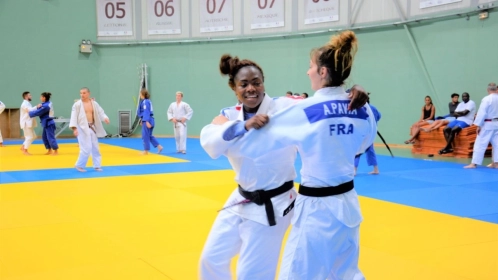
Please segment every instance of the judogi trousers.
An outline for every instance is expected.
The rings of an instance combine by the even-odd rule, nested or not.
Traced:
[[[48,151],[50,149],[54,150],[58,150],[58,145],[55,136],[55,131],[56,129],[55,124],[51,124],[46,127],[43,128],[42,137],[43,142],[45,147]]]
[[[312,197],[298,197],[298,202],[300,199],[304,200],[296,204],[292,228],[285,247],[278,280],[302,280],[306,279],[313,280],[355,280],[366,279],[358,268],[359,248],[359,226],[353,227],[348,227],[338,220],[320,198]]]
[[[25,127],[23,128],[25,140],[23,143],[23,147],[24,149],[28,149],[32,143],[36,138],[37,137],[35,132],[34,128],[30,127]]]
[[[473,150],[472,163],[477,165],[481,165],[484,157],[484,155],[489,143],[491,142],[493,149],[493,162],[498,162],[498,129],[492,130],[487,130],[481,129],[480,133],[477,136],[475,141]]]
[[[365,153],[367,157],[367,162],[368,166],[378,166],[377,161],[376,155],[373,144],[365,151]],[[361,155],[357,157],[355,157],[355,159],[354,163],[355,167],[358,167]]]
[[[89,157],[91,153],[93,165],[94,168],[101,168],[101,154],[99,148],[98,139],[94,131],[90,128],[90,134],[88,135],[83,133],[79,133],[77,138],[79,143],[80,151],[78,159],[75,166],[81,168],[85,168]]]
[[[186,151],[186,143],[187,127],[186,123],[182,124],[179,120],[174,126],[174,132],[176,143],[176,150],[179,151]]]
[[[286,231],[290,223],[292,212],[285,216],[280,218],[276,218],[276,226],[268,226],[243,218],[226,210],[222,210],[218,215],[210,232],[201,255],[200,264],[200,279],[205,280],[231,280],[230,264],[232,259],[235,255],[239,254],[236,279],[241,280],[274,280],[276,272],[282,241]]]
[[[152,145],[156,148],[159,144],[157,140],[153,135],[153,131],[154,127],[148,128],[144,122],[142,125],[142,138],[145,152],[150,150],[150,145],[152,142]]]

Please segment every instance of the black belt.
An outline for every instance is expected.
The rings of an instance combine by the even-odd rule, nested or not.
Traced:
[[[301,185],[300,185],[298,193],[305,196],[316,197],[323,197],[337,195],[342,194],[348,192],[354,188],[354,184],[352,179],[351,181],[344,183],[334,187],[328,187],[316,188],[308,187]]]
[[[259,190],[251,192],[244,190],[239,184],[238,189],[240,194],[245,198],[257,204],[257,205],[261,205],[265,204],[265,207],[269,224],[272,226],[276,225],[274,213],[273,205],[270,198],[277,196],[286,192],[290,190],[294,187],[293,181],[288,181],[279,187],[269,190]]]
[[[486,119],[483,121],[488,122],[497,121],[498,119],[498,118],[494,118],[492,119]]]

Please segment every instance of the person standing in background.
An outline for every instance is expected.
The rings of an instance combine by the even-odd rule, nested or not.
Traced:
[[[73,134],[77,137],[80,150],[79,157],[74,167],[80,172],[86,172],[85,168],[91,153],[93,166],[96,171],[103,171],[101,167],[101,155],[98,143],[98,137],[103,137],[107,135],[102,125],[102,121],[109,125],[110,122],[108,117],[98,103],[93,100],[90,96],[90,91],[87,87],[83,87],[80,91],[81,99],[74,103],[72,109],[69,127],[73,130]]]
[[[367,163],[369,166],[373,166],[373,171],[369,172],[369,174],[378,175],[379,173],[378,165],[375,151],[373,143],[365,152],[367,159]],[[367,103],[368,103],[371,109],[375,119],[376,123],[381,119],[381,115],[377,108],[370,104],[370,99],[368,99]],[[360,154],[355,156],[355,162],[354,160],[355,170],[355,176],[357,173],[357,166],[358,168],[360,158],[362,154]],[[370,95],[370,93],[367,94]]]
[[[187,121],[190,120],[193,114],[193,110],[188,103],[182,101],[183,97],[183,93],[179,90],[176,94],[176,101],[170,104],[167,112],[168,120],[174,123],[174,132],[176,143],[176,151],[179,153],[186,154],[187,127]]]
[[[163,147],[161,146],[153,135],[153,131],[155,124],[153,113],[153,109],[152,104],[150,100],[150,95],[147,89],[142,89],[140,92],[140,99],[141,99],[139,107],[137,111],[137,115],[138,115],[140,119],[140,123],[142,126],[142,137],[144,148],[143,154],[147,155],[150,149],[151,142],[153,146],[158,148],[158,154],[163,150]]]
[[[29,116],[32,118],[38,116],[40,119],[41,124],[43,128],[42,139],[47,152],[45,155],[58,155],[58,145],[55,136],[56,125],[53,119],[54,115],[53,105],[51,101],[50,102],[51,93],[47,92],[43,92],[40,97],[42,103],[37,105],[37,109],[33,111],[29,111]]]
[[[498,147],[498,89],[496,83],[490,83],[487,87],[488,95],[482,99],[477,115],[473,124],[477,126],[477,137],[474,144],[472,160],[470,164],[463,168],[475,168],[479,165],[482,164],[483,158],[489,143],[491,142],[493,148],[492,163],[487,167],[498,168],[498,153],[496,152]]]
[[[36,137],[37,137],[34,129],[37,125],[36,119],[29,117],[29,111],[36,110],[36,107],[33,107],[30,102],[32,99],[30,92],[26,91],[22,93],[23,101],[20,108],[20,128],[23,129],[25,140],[21,146],[21,150],[24,155],[32,155],[28,151],[28,149]]]

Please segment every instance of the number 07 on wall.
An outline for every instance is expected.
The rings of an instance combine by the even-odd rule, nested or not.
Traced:
[[[198,4],[200,17],[200,32],[209,32],[232,31],[233,29],[233,0],[199,0]]]
[[[133,19],[132,0],[96,0],[97,16],[97,30],[98,36],[133,36]]]

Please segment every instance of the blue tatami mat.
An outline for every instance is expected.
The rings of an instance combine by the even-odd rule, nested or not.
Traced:
[[[362,158],[355,181],[355,188],[359,195],[410,206],[494,223],[498,223],[498,169],[493,169],[482,167],[475,169],[464,169],[462,163],[442,162],[433,160],[383,156],[377,155],[381,175],[369,175],[370,167],[366,165],[364,157]],[[177,157],[190,161],[181,163],[147,164],[142,164],[122,166],[103,166],[105,172],[96,172],[89,168],[87,173],[79,173],[74,168],[44,170],[0,172],[0,182],[8,183],[70,179],[169,173],[218,170],[231,169],[228,160],[223,156],[217,159],[211,159],[201,147],[198,139],[192,138],[188,139],[187,148],[187,154],[179,156],[175,150],[175,143],[173,138],[158,138],[159,142],[164,146],[163,155]],[[143,149],[141,138],[120,138],[118,139],[100,139],[101,143],[139,150]],[[298,174],[301,168],[301,163],[298,157],[295,167]],[[300,182],[299,174],[295,181]],[[17,144],[8,141],[6,144]]]

